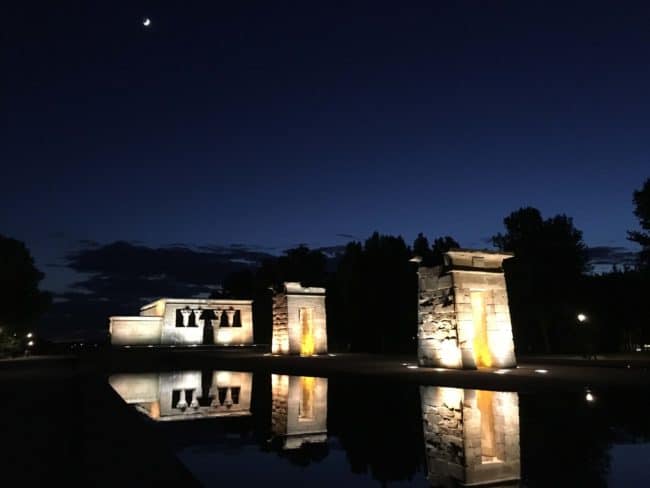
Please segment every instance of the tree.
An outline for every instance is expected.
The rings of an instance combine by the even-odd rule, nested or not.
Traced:
[[[633,200],[635,207],[634,214],[639,220],[640,227],[644,231],[628,231],[628,239],[639,244],[641,248],[639,255],[639,264],[642,269],[650,269],[650,177],[644,183],[641,189],[633,192]]]
[[[449,236],[439,237],[434,240],[432,245],[430,246],[427,238],[421,233],[419,233],[413,244],[413,254],[420,257],[421,261],[420,265],[428,267],[435,266],[443,264],[443,254],[453,248],[459,248],[460,246],[456,240]]]
[[[446,252],[452,249],[461,247],[460,245],[456,240],[449,236],[443,236],[435,239],[432,245],[432,265],[438,265],[443,264],[443,257]]]
[[[413,243],[413,255],[418,257],[422,259],[421,264],[423,266],[431,266],[433,261],[433,254],[427,238],[422,234],[424,233],[419,233]]]
[[[21,337],[27,326],[33,325],[46,309],[50,302],[50,294],[39,290],[38,286],[44,275],[35,267],[33,259],[29,251],[24,244],[20,241],[0,235],[0,346],[4,349],[15,347],[14,334]]]
[[[550,352],[560,344],[565,348],[576,347],[575,312],[579,295],[576,290],[580,287],[583,274],[587,269],[587,258],[586,247],[582,239],[582,232],[575,228],[571,219],[565,215],[557,215],[545,220],[537,208],[527,207],[513,212],[504,219],[506,233],[493,236],[493,244],[501,250],[513,252],[515,257],[504,262],[515,340],[518,350],[537,351],[541,342],[544,352]]]
[[[384,352],[411,351],[415,349],[415,325],[417,321],[417,287],[416,274],[410,261],[411,250],[400,236],[381,235],[376,232],[362,244],[358,243],[350,243],[346,248],[335,276],[334,289],[328,295],[333,297],[333,307],[328,307],[328,315],[333,308],[337,318],[332,329],[337,341],[346,343],[353,351]]]
[[[296,248],[286,250],[283,255],[276,258],[265,259],[256,271],[246,270],[234,272],[226,276],[223,282],[223,291],[210,294],[214,298],[253,298],[253,312],[254,336],[257,342],[266,343],[271,341],[272,321],[272,289],[281,286],[283,282],[292,281],[299,282],[306,286],[325,286],[328,279],[326,256],[320,250],[312,250],[302,244]]]

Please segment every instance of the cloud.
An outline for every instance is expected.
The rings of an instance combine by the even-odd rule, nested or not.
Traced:
[[[638,253],[622,246],[594,246],[587,249],[588,258],[591,265],[595,267],[610,267],[614,265],[621,266],[631,266],[635,264],[637,260]]]
[[[100,243],[94,240],[86,239],[82,239],[77,242],[82,246],[88,248],[95,248],[100,246]]]
[[[101,244],[85,240],[76,242],[79,247],[65,256],[64,265],[77,278],[65,292],[55,294],[51,309],[44,318],[42,334],[59,338],[79,336],[80,331],[87,330],[90,337],[108,331],[108,318],[113,315],[138,315],[141,305],[161,297],[206,297],[214,290],[220,288],[223,280],[228,274],[245,269],[255,268],[265,260],[277,258],[279,253],[266,252],[260,247],[238,244],[227,246],[216,245],[202,246],[181,243],[160,247],[151,247],[135,242],[119,241],[108,244]],[[328,267],[332,271],[343,250],[343,245],[317,248],[328,257]]]
[[[64,260],[66,267],[76,274],[78,278],[67,291],[57,294],[50,311],[44,319],[44,332],[51,336],[67,336],[69,331],[86,330],[90,331],[107,330],[109,315],[138,315],[139,307],[154,297],[193,297],[209,295],[229,273],[256,266],[263,260],[274,257],[270,254],[249,249],[244,246],[197,249],[190,245],[178,243],[171,246],[154,247],[123,241],[102,245],[85,241],[77,243],[82,247],[67,254]]]

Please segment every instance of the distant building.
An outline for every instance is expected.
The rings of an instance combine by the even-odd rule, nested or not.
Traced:
[[[327,441],[327,398],[328,382],[327,378],[304,377],[272,374],[272,409],[271,428],[274,438],[280,440],[283,449],[296,449],[307,443],[322,443]]]
[[[303,287],[300,283],[288,282],[283,285],[282,290],[274,292],[273,303],[273,321],[272,354],[294,354],[304,356],[327,353],[327,329],[326,325],[325,288],[309,287]]]
[[[419,268],[418,358],[420,366],[472,369],[479,367],[507,368],[516,366],[516,362],[506,283],[502,266],[503,260],[511,258],[512,254],[484,251],[465,250],[459,249],[445,253],[443,266]]]
[[[155,345],[159,344],[192,345],[208,344],[227,345],[247,345],[253,343],[252,300],[204,299],[185,299],[163,298],[142,307],[139,316],[111,316],[109,329],[112,345]]]

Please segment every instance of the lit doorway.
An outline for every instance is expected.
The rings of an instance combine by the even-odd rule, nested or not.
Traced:
[[[315,344],[314,338],[313,315],[313,308],[299,308],[299,319],[301,326],[301,356],[310,356],[314,354]]]
[[[485,299],[485,291],[471,291],[471,297],[472,313],[474,329],[474,334],[473,347],[475,363],[477,367],[492,367],[492,359],[488,343],[487,318]]]
[[[299,421],[310,421],[314,419],[314,402],[315,378],[311,377],[301,377],[301,395],[299,405],[299,413],[298,417]]]
[[[480,413],[481,423],[481,463],[492,463],[500,461],[497,456],[496,445],[495,419],[493,403],[493,391],[478,390],[477,395],[477,402]]]

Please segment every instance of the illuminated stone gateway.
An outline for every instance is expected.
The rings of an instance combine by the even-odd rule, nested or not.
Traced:
[[[479,367],[507,368],[516,366],[516,362],[505,278],[502,267],[502,261],[513,255],[486,251],[454,250],[445,253],[443,265],[430,268],[419,267],[418,359],[421,366],[472,369]]]
[[[324,443],[327,439],[327,405],[328,382],[327,378],[291,376],[272,374],[272,408],[271,429],[275,438],[281,440],[282,449],[298,449],[304,444]]]
[[[122,374],[110,376],[109,381],[114,390],[129,404],[135,405],[138,410],[156,421],[173,421],[212,417],[251,416],[252,372],[213,371],[205,378],[201,371],[185,371],[183,372],[144,374]]]
[[[142,307],[139,316],[110,316],[110,326],[111,344],[116,345],[148,345],[165,344],[188,345],[208,344],[227,345],[247,345],[253,343],[252,300],[196,299],[183,299],[163,298]]]
[[[300,283],[286,282],[281,291],[275,293],[273,299],[273,320],[272,353],[277,354],[299,354],[303,356],[308,356],[327,353],[327,341],[325,295],[325,288],[302,287]]]
[[[423,429],[428,478],[432,486],[439,487],[468,486],[518,486],[517,481],[521,478],[520,458],[518,394],[514,392],[498,392],[478,390],[420,386],[423,421]]]

